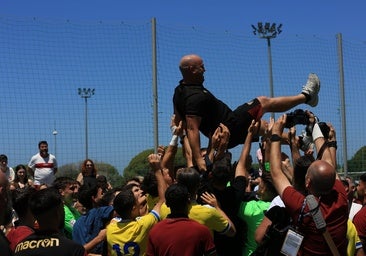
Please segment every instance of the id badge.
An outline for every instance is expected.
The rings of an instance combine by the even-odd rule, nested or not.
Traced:
[[[287,233],[283,244],[280,252],[287,256],[296,256],[299,250],[304,238],[304,236],[294,230],[290,228]]]

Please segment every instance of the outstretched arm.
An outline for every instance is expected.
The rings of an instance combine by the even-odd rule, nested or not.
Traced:
[[[163,177],[161,167],[161,156],[157,154],[150,154],[148,157],[148,161],[152,170],[155,174],[157,181],[158,190],[159,200],[156,204],[153,209],[154,210],[159,213],[160,213],[160,209],[161,205],[165,202],[165,193],[167,186],[167,185]]]
[[[294,164],[298,158],[302,157],[301,156],[299,148],[299,142],[300,144],[299,138],[300,137],[296,136],[296,126],[292,126],[294,127],[291,127],[288,133],[289,146],[290,146],[292,161],[293,166]]]
[[[259,128],[260,123],[255,121],[256,120],[252,120],[250,127],[248,129],[248,133],[243,146],[241,154],[239,158],[238,164],[237,164],[235,172],[235,177],[240,176],[244,176],[248,178],[249,180],[249,174],[247,168],[246,169],[246,164],[251,148],[252,139],[254,134],[256,134]]]
[[[211,163],[213,163],[218,160],[223,158],[225,155],[230,136],[230,134],[229,130],[224,124],[220,123],[220,124],[216,129],[214,133],[210,138],[210,142],[205,159],[207,156]],[[207,167],[207,162],[205,162],[206,164],[206,169]]]
[[[278,118],[278,119],[274,124],[272,128],[271,142],[270,165],[271,169],[270,171],[273,181],[273,183],[278,193],[282,197],[283,192],[288,186],[292,186],[289,181],[282,171],[281,166],[281,142],[281,138],[286,121],[286,114]]]
[[[171,176],[167,178],[174,179],[174,161],[178,148],[178,142],[183,133],[182,121],[178,122],[178,124],[176,123],[176,119],[174,114],[171,119],[171,123],[170,126],[172,133],[172,138],[162,157],[161,164],[162,170],[164,171],[163,176],[167,175]]]
[[[333,128],[332,124],[329,123],[327,124],[330,129],[328,139],[328,147],[330,151],[331,156],[333,164],[336,168],[337,165],[336,158],[337,142],[336,137],[336,133],[334,127]]]

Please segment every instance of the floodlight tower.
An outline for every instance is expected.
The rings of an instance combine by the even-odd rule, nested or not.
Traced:
[[[282,29],[282,24],[279,24],[278,28],[275,23],[270,24],[272,23],[266,22],[263,26],[263,22],[258,22],[257,27],[253,25],[250,26],[252,26],[254,35],[258,35],[260,37],[258,38],[267,39],[268,56],[269,68],[269,77],[270,93],[270,97],[274,97],[273,81],[272,62],[271,43],[271,39],[275,38],[282,32],[281,27]],[[272,111],[271,115],[273,119],[274,117],[274,113]]]
[[[85,159],[88,159],[88,113],[87,102],[88,98],[91,98],[95,93],[95,89],[87,88],[78,88],[78,93],[82,99],[83,97],[85,101]]]

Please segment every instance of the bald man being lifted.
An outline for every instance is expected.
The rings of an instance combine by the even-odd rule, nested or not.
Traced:
[[[244,143],[249,125],[253,119],[260,120],[265,112],[284,112],[300,104],[305,103],[315,108],[318,103],[318,93],[320,89],[320,81],[316,74],[310,74],[306,83],[303,87],[301,93],[297,95],[271,98],[263,96],[258,97],[240,106],[233,111],[224,103],[213,95],[203,86],[205,69],[203,61],[201,57],[195,54],[191,54],[182,57],[179,66],[183,78],[175,89],[173,98],[174,108],[174,112],[178,121],[183,120],[186,126],[186,130],[187,136],[197,168],[201,171],[206,171],[206,165],[200,151],[200,131],[210,139],[221,122],[230,130],[230,137],[227,148],[231,148]],[[258,135],[263,135],[265,122],[263,121]]]

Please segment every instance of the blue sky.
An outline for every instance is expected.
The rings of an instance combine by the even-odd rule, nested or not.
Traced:
[[[145,116],[138,116],[139,112],[149,112],[150,109],[139,108],[144,102],[137,103],[136,124],[122,126],[123,120],[112,124],[104,113],[115,113],[111,103],[122,101],[119,95],[105,89],[110,85],[117,89],[124,82],[133,84],[134,77],[128,82],[125,75],[121,76],[120,68],[134,73],[134,68],[123,62],[124,52],[117,46],[115,50],[113,43],[120,44],[119,39],[105,43],[103,39],[103,28],[92,31],[101,36],[99,42],[93,42],[100,51],[90,52],[83,41],[74,48],[68,37],[57,34],[58,29],[68,27],[58,23],[46,22],[52,20],[89,21],[94,24],[98,21],[127,21],[146,22],[154,16],[159,24],[170,25],[169,29],[194,27],[206,31],[219,32],[218,42],[226,39],[221,37],[223,31],[230,31],[234,41],[237,35],[253,38],[258,45],[260,54],[246,57],[260,60],[266,65],[265,43],[255,39],[250,25],[259,21],[283,23],[283,35],[276,39],[274,51],[274,62],[281,60],[275,56],[283,56],[289,53],[285,58],[289,60],[294,57],[293,66],[297,65],[298,61],[286,48],[286,35],[318,36],[333,39],[336,33],[342,32],[344,40],[366,41],[364,32],[366,1],[330,1],[243,1],[213,1],[175,1],[77,0],[62,0],[58,1],[46,0],[0,0],[0,16],[27,18],[36,18],[42,24],[31,31],[25,42],[19,41],[12,37],[9,49],[3,49],[5,54],[9,54],[10,63],[5,58],[2,70],[6,67],[9,73],[4,75],[4,82],[15,82],[19,88],[19,94],[28,90],[27,85],[32,83],[31,92],[42,96],[52,83],[54,92],[58,93],[63,102],[46,102],[47,107],[32,111],[41,111],[45,121],[29,127],[33,130],[31,137],[12,127],[15,121],[3,126],[9,129],[0,130],[0,138],[3,144],[0,148],[1,153],[9,154],[9,164],[13,166],[19,163],[25,163],[36,150],[38,140],[47,139],[50,144],[50,153],[54,151],[52,131],[56,127],[58,131],[57,155],[61,165],[78,160],[83,156],[83,105],[76,93],[77,86],[96,86],[96,94],[89,102],[89,141],[91,158],[105,161],[114,165],[121,171],[135,154],[146,148],[146,141],[152,139],[141,136],[134,138],[136,145],[123,145],[137,150],[123,155],[124,159],[120,159],[120,152],[114,149],[121,146],[111,134],[123,133],[128,129],[141,134],[153,128],[140,127],[138,123],[146,120]],[[207,81],[211,90],[220,98],[232,106],[243,102],[241,97],[238,102],[221,92],[226,89],[216,81],[215,73],[219,75],[217,64],[220,58],[229,53],[229,48],[219,54],[211,54],[211,59],[205,63],[208,70]],[[161,57],[165,59],[162,82],[175,85],[181,75],[176,67],[182,51],[188,51],[189,47],[172,44],[174,48],[167,51],[173,55]],[[303,62],[301,67],[288,78],[275,76],[275,84],[292,82],[303,83],[313,64],[311,60]],[[16,114],[25,120],[29,115],[20,103],[14,111],[5,112],[3,106],[9,106],[4,98],[0,105],[0,114],[4,121],[12,120],[10,116]],[[145,56],[138,56],[138,52],[133,52],[140,64],[145,64],[147,70],[141,70],[141,77],[150,81],[150,60]],[[162,96],[165,103],[163,125],[167,125],[171,111],[171,91]],[[267,94],[268,86],[267,75],[253,74],[266,86],[254,96]],[[78,61],[80,56],[87,60],[99,59],[113,66],[99,66],[92,61],[86,65]],[[15,135],[20,142],[4,148],[4,137],[10,137]],[[327,77],[326,62],[320,70],[326,82],[333,81],[335,77]],[[32,106],[34,99],[25,94],[22,103],[26,106]],[[14,84],[2,91],[3,95],[14,95]],[[241,62],[231,70],[240,79],[244,74],[238,70]],[[125,100],[134,107],[136,95],[130,94]],[[39,35],[47,34],[50,40],[38,42]],[[326,102],[323,96],[319,109],[326,111]],[[113,24],[109,35],[119,31]],[[22,36],[28,34],[25,28],[25,32],[13,33]],[[39,73],[40,68],[47,70],[47,74]],[[361,145],[355,143],[352,153]],[[34,125],[34,122],[25,121],[25,125]],[[207,49],[197,49],[209,55]],[[116,64],[123,63],[123,67],[113,65],[114,60]],[[25,68],[23,73],[18,72],[19,68]],[[100,130],[107,130],[101,137]],[[7,35],[1,39],[7,42]],[[74,125],[67,125],[66,119]],[[12,55],[14,51],[20,55]],[[356,103],[353,107],[358,111]],[[182,48],[176,51],[174,47]],[[92,119],[98,113],[98,118]],[[100,82],[93,85],[95,80]],[[84,22],[81,27],[86,27]],[[169,47],[164,43],[163,47]],[[57,64],[52,61],[57,60]]]
[[[228,0],[224,1],[210,0],[187,0],[183,1],[169,0],[143,0],[64,0],[60,1],[50,0],[0,0],[0,14],[31,17],[68,19],[77,20],[145,20],[154,17],[162,23],[173,23],[178,25],[202,27],[206,29],[223,30],[246,33],[252,29],[247,25],[261,21],[284,23],[284,33],[310,35],[334,35],[342,31],[344,36],[355,39],[364,40],[365,36],[363,28],[366,23],[365,15],[366,1],[362,0],[345,1],[341,0],[310,0],[306,1],[286,0],[263,0],[259,1],[251,0]]]

